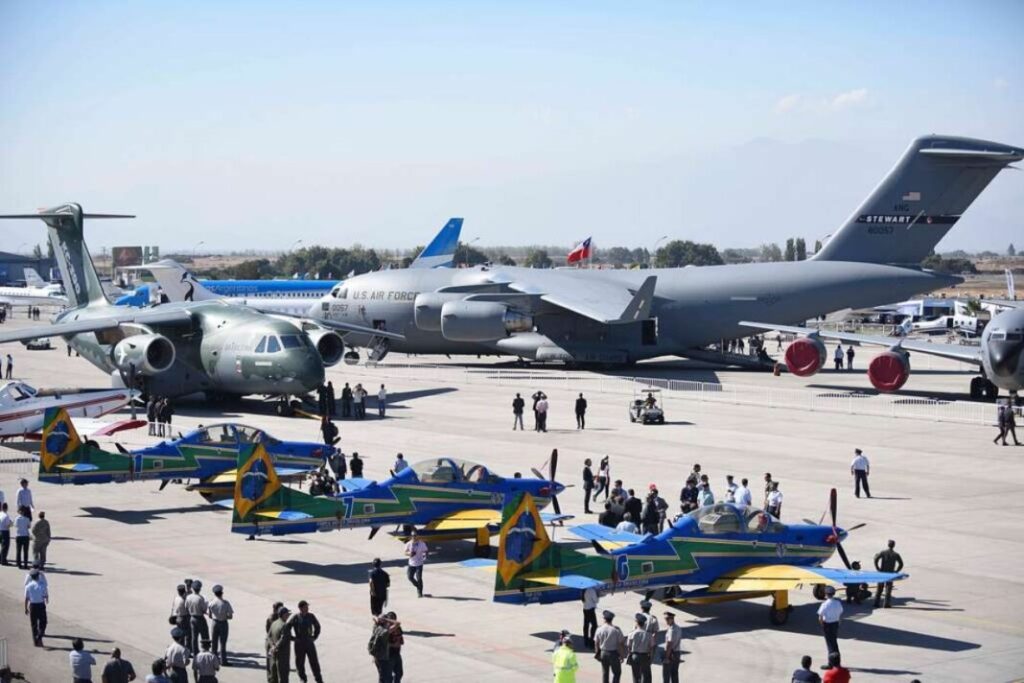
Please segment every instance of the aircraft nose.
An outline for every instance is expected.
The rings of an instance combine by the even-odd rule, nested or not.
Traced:
[[[993,372],[997,375],[1003,377],[1012,376],[1016,371],[1021,360],[1022,351],[1024,351],[1024,341],[1008,341],[989,341],[989,348]]]

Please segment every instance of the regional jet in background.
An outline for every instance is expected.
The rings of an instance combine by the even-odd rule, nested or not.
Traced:
[[[67,204],[35,214],[2,215],[9,219],[40,218],[48,227],[49,240],[58,261],[71,307],[57,316],[51,325],[0,333],[0,343],[61,336],[90,363],[129,386],[137,385],[153,395],[173,397],[202,391],[214,395],[238,395],[261,394],[282,398],[280,411],[287,410],[287,397],[306,394],[324,382],[324,367],[340,362],[345,346],[339,333],[355,331],[401,340],[401,336],[345,323],[325,323],[299,318],[285,320],[263,314],[255,309],[214,301],[167,304],[156,308],[140,309],[113,306],[107,299],[83,238],[84,218],[131,218],[118,215],[84,213],[79,204]]]
[[[403,341],[390,341],[381,349],[422,354],[505,354],[537,361],[562,361],[575,364],[625,364],[660,356],[699,356],[708,344],[751,334],[741,321],[752,320],[781,324],[796,323],[843,308],[865,308],[962,282],[961,278],[921,269],[920,264],[1000,170],[1024,157],[1023,149],[993,142],[959,137],[929,136],[914,140],[882,182],[813,257],[805,261],[644,270],[539,270],[519,267],[483,266],[469,269],[374,272],[350,278],[315,305],[310,314],[404,334]],[[348,340],[360,346],[371,342],[369,336],[351,335]]]
[[[133,270],[149,270],[157,281],[162,293],[161,299],[169,302],[219,300],[252,307],[264,312],[303,316],[310,310],[310,302],[321,298],[342,282],[337,280],[294,279],[290,280],[199,280],[180,264],[170,258],[156,262],[134,267]],[[451,268],[461,233],[463,218],[452,217],[408,267],[412,269],[429,268]]]
[[[64,294],[62,286],[58,283],[46,283],[33,268],[24,268],[25,287],[0,287],[0,305],[5,305],[10,307],[19,306],[40,306],[44,305],[67,306],[67,298]]]

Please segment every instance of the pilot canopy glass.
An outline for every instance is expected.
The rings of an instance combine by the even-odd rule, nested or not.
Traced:
[[[720,535],[730,533],[779,533],[784,526],[763,510],[752,508],[746,508],[742,512],[732,504],[726,503],[718,503],[703,507],[689,513],[685,516],[695,521],[700,532],[707,535]]]
[[[420,482],[435,484],[462,483],[497,483],[500,478],[492,473],[485,467],[479,464],[454,458],[442,457],[425,460],[410,465]]]

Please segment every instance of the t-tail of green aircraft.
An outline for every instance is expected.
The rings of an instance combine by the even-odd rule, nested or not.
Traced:
[[[134,459],[130,456],[105,451],[90,441],[83,442],[66,410],[62,408],[48,408],[44,416],[44,425],[40,444],[39,481],[50,483],[92,484],[132,479]]]

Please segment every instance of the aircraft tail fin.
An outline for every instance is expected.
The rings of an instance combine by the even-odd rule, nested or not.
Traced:
[[[452,217],[408,267],[413,268],[425,268],[448,267],[452,265],[458,245],[464,218]]]
[[[42,278],[34,268],[27,267],[23,270],[26,286],[40,288],[45,287],[47,283]]]
[[[172,259],[164,259],[157,262],[135,267],[141,270],[149,270],[153,275],[167,300],[171,302],[213,300],[222,298],[205,287],[183,266]]]
[[[812,259],[822,261],[841,261],[912,265],[918,265],[927,256],[998,173],[1012,163],[1024,159],[1024,149],[972,138],[941,136],[926,136],[914,140],[895,166],[839,230],[830,237]]]
[[[238,456],[234,492],[233,523],[252,521],[260,510],[282,503],[279,499],[284,491],[271,458],[262,442],[258,442],[249,446],[241,448]]]
[[[0,215],[0,219],[14,219],[39,218],[48,226],[48,237],[62,275],[69,305],[73,307],[95,304],[109,304],[84,239],[83,224],[85,219],[135,218],[131,215],[109,214],[86,214],[79,204],[71,203],[44,210],[36,214],[18,214]]]
[[[44,482],[77,483],[108,481],[117,475],[131,475],[132,457],[104,451],[92,442],[83,442],[65,408],[51,406],[44,414],[43,430],[40,445],[39,480]]]

